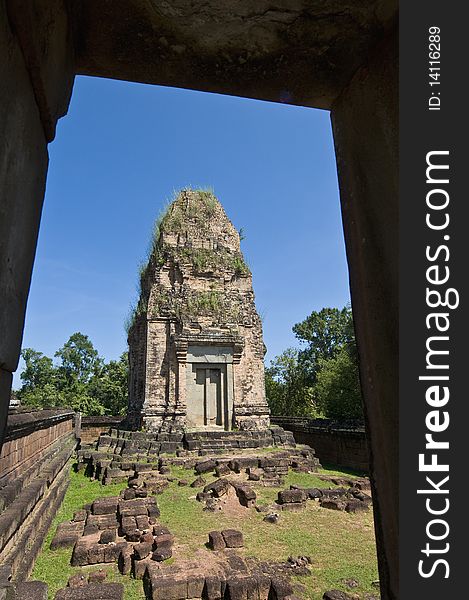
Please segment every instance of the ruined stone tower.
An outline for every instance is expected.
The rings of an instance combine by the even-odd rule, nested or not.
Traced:
[[[261,321],[255,307],[251,273],[244,261],[240,248],[240,236],[212,192],[183,190],[169,208],[156,226],[150,259],[141,274],[141,294],[128,334],[130,370],[128,423],[135,428],[142,426],[152,432],[213,429],[226,430],[261,430],[269,427],[269,410],[265,398],[263,358],[265,353]]]

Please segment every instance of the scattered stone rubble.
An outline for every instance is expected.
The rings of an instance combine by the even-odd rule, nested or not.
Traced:
[[[158,449],[151,450],[151,443],[140,441],[146,436],[152,436],[141,432],[126,432],[114,430],[110,436],[101,436],[95,449],[83,448],[78,451],[79,468],[105,484],[126,482],[129,476],[138,474],[158,471],[160,475],[168,472],[170,464],[188,469],[194,468],[199,475],[213,471],[220,477],[232,471],[236,473],[247,471],[250,479],[266,486],[280,486],[289,469],[302,472],[315,472],[321,466],[312,449],[307,446],[294,447],[257,454],[243,447],[238,449],[238,454],[222,448],[201,459],[199,452],[178,450],[175,456],[161,456]],[[234,436],[237,432],[221,432]],[[243,432],[254,435],[261,432]],[[220,436],[220,431],[214,433]]]
[[[279,492],[277,502],[274,508],[279,508],[282,510],[300,510],[306,506],[306,500],[310,499],[319,501],[321,507],[353,513],[368,510],[372,502],[371,497],[360,490],[361,480],[356,484],[355,480],[348,480],[352,485],[348,488],[339,487],[331,489],[321,488],[311,488],[303,489],[297,486],[291,486],[291,490],[284,490]]]
[[[202,492],[198,492],[196,499],[201,502],[205,502],[205,509],[213,511],[224,508],[220,501],[233,494],[236,495],[240,505],[249,508],[254,507],[256,502],[257,495],[253,488],[245,483],[226,479],[227,478],[221,478],[205,486]]]
[[[241,458],[244,453],[257,448],[272,447],[285,448],[285,457],[291,457],[287,466],[297,470],[306,471],[316,470],[320,466],[312,449],[307,446],[296,446],[293,435],[277,426],[272,426],[268,429],[248,431],[204,431],[189,433],[165,433],[155,434],[144,432],[134,432],[112,429],[108,435],[101,435],[96,444],[82,446],[78,452],[79,469],[84,469],[105,484],[125,482],[131,471],[137,470],[136,465],[150,465],[154,469],[166,468],[170,464],[191,468],[202,455],[222,456],[239,452]],[[268,474],[280,471],[277,464],[269,465],[267,458],[264,454],[265,464],[262,468],[267,480]],[[223,475],[231,456],[224,461],[219,460],[216,465],[220,471],[219,476]],[[259,465],[253,464],[253,479],[256,480],[256,469]],[[177,456],[166,456],[172,452]]]

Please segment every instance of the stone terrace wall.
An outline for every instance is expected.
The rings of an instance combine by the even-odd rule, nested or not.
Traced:
[[[330,464],[353,469],[369,473],[369,460],[367,442],[364,427],[349,423],[340,423],[325,419],[314,419],[279,416],[271,417],[272,422],[293,433],[296,442],[309,445],[315,449],[316,455],[322,464]]]
[[[77,443],[73,429],[74,413],[68,410],[12,411],[9,416],[5,440],[0,457],[0,565],[10,565],[14,581],[24,581],[31,573],[35,560],[52,521],[61,504],[68,485],[70,460]]]
[[[81,416],[81,426],[76,435],[80,438],[82,444],[89,444],[97,442],[100,436],[100,435],[108,433],[111,428],[117,429],[124,426],[123,425],[125,421],[125,417],[121,416]]]
[[[25,471],[43,456],[50,446],[60,438],[72,432],[73,428],[73,412],[65,409],[55,409],[57,410],[18,411],[14,410],[10,412],[4,442],[0,456],[0,485],[4,484]]]

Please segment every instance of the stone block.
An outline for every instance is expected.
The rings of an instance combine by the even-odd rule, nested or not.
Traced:
[[[351,596],[351,595],[339,590],[331,590],[326,592],[325,592],[323,596],[323,600],[355,600],[354,596]]]
[[[88,549],[89,543],[85,540],[79,540],[75,545],[72,553],[71,562],[71,566],[83,566],[88,564]]]
[[[196,464],[195,469],[196,473],[200,475],[200,474],[207,473],[211,471],[214,471],[215,467],[217,466],[215,461],[213,459],[209,459]]]
[[[208,535],[209,540],[208,541],[208,545],[211,550],[215,551],[219,551],[225,549],[226,543],[224,538],[220,531],[211,531]]]
[[[136,497],[136,493],[134,489],[128,488],[124,490],[122,496],[124,500],[130,500],[135,498]]]
[[[271,580],[271,592],[270,590],[272,600],[286,600],[286,598],[294,593],[293,588],[291,584],[288,580],[282,578],[274,577]]]
[[[127,546],[127,542],[119,542],[115,544],[110,544],[104,547],[104,554],[105,552],[104,558],[106,563],[117,562],[122,551],[124,551]]]
[[[232,600],[249,600],[254,597],[258,598],[258,594],[257,583],[254,577],[240,576],[228,578],[227,583],[227,589],[224,596]]]
[[[244,543],[243,540],[243,536],[241,532],[233,529],[228,529],[221,532],[224,539],[225,543],[228,548],[234,548],[243,547]]]
[[[264,474],[264,470],[259,468],[248,468],[248,479],[252,481],[260,481]]]
[[[134,547],[134,552],[136,560],[142,560],[149,556],[151,554],[152,550],[153,543],[151,542],[139,542],[141,543],[137,543]]]
[[[163,576],[157,576],[153,575],[150,580],[151,582],[151,596],[152,600],[186,600],[187,596],[187,582],[184,576],[173,576],[169,575]]]
[[[329,509],[341,511],[345,510],[346,506],[346,502],[343,501],[339,499],[335,499],[331,498],[330,499],[324,498],[321,501],[321,507]]]
[[[214,482],[209,484],[204,487],[204,493],[211,493],[214,497],[219,498],[227,494],[231,486],[230,482],[225,479],[219,479]]]
[[[205,583],[202,597],[206,600],[221,600],[224,595],[224,581],[219,577],[215,575],[210,575],[205,578]]]
[[[55,600],[124,600],[124,588],[123,584],[117,583],[93,583],[80,588],[65,588],[58,591],[55,597]]]
[[[139,542],[141,537],[142,533],[138,528],[132,530],[130,529],[126,531],[125,538],[128,542]]]
[[[362,501],[358,499],[352,499],[346,503],[345,510],[345,511],[350,513],[365,512],[369,510],[369,507],[367,503]]]
[[[162,562],[172,557],[172,547],[166,547],[155,550],[152,555],[152,560],[159,562]]]
[[[92,503],[92,511],[93,515],[104,515],[115,514],[117,510],[119,499],[118,497],[109,497],[96,500]]]
[[[118,558],[118,567],[121,574],[126,575],[131,574],[132,564],[132,557],[133,549],[129,544],[126,548],[122,549],[120,554]]]
[[[110,530],[106,530],[102,531],[100,536],[99,543],[104,544],[108,544],[116,541],[116,530],[114,529],[108,529]]]
[[[138,515],[137,517],[136,515],[136,520],[137,528],[142,531],[145,531],[150,529],[149,517],[146,515]]]
[[[190,484],[190,487],[194,488],[199,487],[206,485],[206,481],[203,477],[199,476]]]
[[[134,560],[133,563],[133,572],[135,579],[144,579],[147,569],[148,565],[151,561],[151,557],[141,560]]]
[[[259,600],[269,600],[270,593],[271,587],[271,578],[263,574],[255,574],[254,576],[256,580],[256,585],[258,592],[258,596]]]
[[[106,529],[110,529],[117,528],[118,524],[117,519],[115,513],[111,514],[95,515],[92,514],[88,515],[86,522],[86,527],[96,525],[97,529],[101,531]]]
[[[88,545],[87,556],[87,560],[88,564],[97,564],[106,562],[105,555],[105,551],[107,546],[97,543],[92,543]]]
[[[160,536],[166,534],[170,534],[170,531],[166,526],[162,525],[154,525],[153,528],[153,532],[154,536]]]
[[[84,533],[84,522],[75,522],[66,522],[59,525],[50,545],[50,549],[53,550],[60,548],[72,547]]]
[[[306,495],[304,491],[299,489],[293,489],[291,490],[284,490],[279,492],[277,501],[279,504],[298,503],[304,502],[306,499]]]
[[[86,521],[87,515],[88,514],[86,510],[79,510],[74,513],[73,521],[78,522]]]
[[[25,581],[17,584],[16,589],[16,595],[19,600],[25,599],[38,600],[48,600],[48,587],[46,583],[39,581]]]
[[[215,473],[217,477],[221,477],[230,473],[231,471],[227,463],[223,463],[218,465],[217,465],[215,469]]]
[[[168,533],[163,533],[165,534],[161,534],[154,537],[154,543],[155,549],[160,550],[160,549],[171,548],[174,542],[174,537],[172,534]]]
[[[195,599],[202,598],[202,596],[205,584],[205,577],[199,574],[191,573],[187,573],[187,599]]]
[[[146,499],[134,499],[132,500],[120,500],[118,505],[119,513],[121,517],[144,515],[148,516],[148,511],[146,503],[143,501]]]
[[[256,499],[256,494],[254,490],[250,486],[246,485],[242,485],[240,486],[236,486],[236,491],[239,501],[241,505],[249,508],[255,505]]]

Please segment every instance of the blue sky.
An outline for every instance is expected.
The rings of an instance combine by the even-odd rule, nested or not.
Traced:
[[[93,78],[78,77],[68,115],[59,122],[56,140],[49,147],[50,163],[40,235],[26,317],[23,347],[32,347],[50,356],[77,330],[88,335],[105,359],[117,358],[126,348],[125,319],[136,296],[138,265],[145,256],[155,218],[176,189],[212,186],[234,224],[246,233],[241,247],[252,271],[257,307],[264,321],[264,336],[268,350],[267,361],[296,342],[290,328],[312,311],[327,306],[343,307],[349,300],[348,277],[340,213],[338,189],[329,112],[198,92]],[[15,388],[21,384],[16,373]]]

